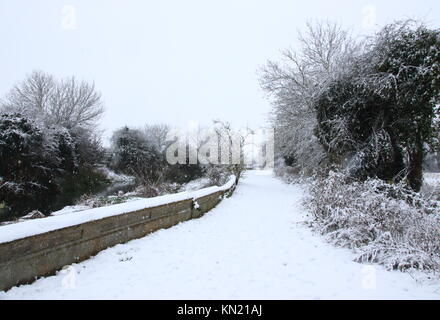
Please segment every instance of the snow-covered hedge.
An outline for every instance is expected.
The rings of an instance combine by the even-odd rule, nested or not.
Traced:
[[[333,172],[326,178],[313,180],[310,184],[310,196],[305,203],[313,214],[316,222],[315,226],[319,231],[328,236],[331,242],[337,245],[354,249],[358,256],[356,261],[361,262],[379,263],[390,269],[399,270],[418,269],[440,271],[440,209],[439,202],[423,198],[420,194],[409,191],[402,185],[392,185],[379,180],[370,179],[364,182],[353,181],[342,174]]]

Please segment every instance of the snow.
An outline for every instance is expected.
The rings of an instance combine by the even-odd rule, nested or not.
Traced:
[[[181,187],[181,191],[193,191],[201,189],[210,184],[210,180],[207,178],[200,178],[189,182],[185,184]]]
[[[201,197],[219,191],[224,191],[230,189],[233,185],[236,178],[232,176],[228,182],[224,186],[218,187],[212,187],[192,192],[184,192],[135,201],[109,206],[92,209],[79,212],[74,212],[52,216],[42,219],[40,219],[2,226],[0,226],[0,243],[4,243],[31,236],[44,233],[63,228],[122,214],[162,205],[169,203],[181,201]]]
[[[0,293],[0,299],[209,299],[413,299],[439,299],[440,284],[419,284],[406,273],[390,272],[379,266],[364,265],[353,262],[354,255],[348,250],[334,247],[324,241],[322,237],[313,233],[303,222],[310,219],[301,205],[305,190],[299,185],[287,185],[266,172],[247,172],[232,197],[221,202],[216,208],[199,219],[186,222],[167,230],[162,230],[144,238],[111,248],[84,262],[70,266],[56,275],[38,280],[33,284],[14,288],[5,293]]]
[[[435,186],[440,186],[440,173],[435,173],[425,172],[424,175],[424,182],[430,185]]]
[[[79,212],[91,209],[92,208],[86,205],[75,205],[73,206],[67,206],[62,209],[51,213],[51,216],[56,216],[74,213],[77,212]]]
[[[134,181],[134,177],[125,175],[123,174],[118,174],[108,168],[104,166],[101,167],[97,169],[106,176],[106,178],[113,182],[120,182],[131,183]]]

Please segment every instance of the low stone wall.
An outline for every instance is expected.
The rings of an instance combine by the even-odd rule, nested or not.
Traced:
[[[68,227],[0,244],[0,291],[8,290],[12,287],[33,282],[39,277],[51,275],[65,266],[85,260],[105,249],[131,240],[141,238],[157,230],[171,227],[181,222],[201,217],[205,213],[213,208],[226,196],[230,195],[234,191],[235,185],[228,190],[219,191],[197,198],[180,201],[136,211],[113,216]]]

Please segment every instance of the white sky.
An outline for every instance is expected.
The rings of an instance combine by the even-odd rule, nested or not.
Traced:
[[[42,70],[58,76],[75,75],[80,78],[95,82],[97,89],[101,91],[107,108],[102,124],[108,137],[111,131],[124,125],[141,126],[146,123],[164,122],[177,126],[185,126],[192,120],[208,125],[214,117],[230,121],[237,127],[250,126],[256,128],[265,124],[270,105],[259,88],[256,70],[269,59],[278,59],[280,49],[295,47],[297,31],[303,29],[308,20],[329,20],[338,22],[360,34],[371,34],[375,28],[368,27],[372,17],[378,27],[401,18],[422,18],[431,26],[438,28],[440,24],[440,0],[402,0],[372,1],[334,0],[330,1],[306,0],[301,1],[287,0],[174,0],[72,0],[68,2],[57,0],[0,0],[0,40],[2,44],[0,54],[0,96],[4,96],[14,84],[33,70]],[[76,25],[74,29],[68,27],[72,25],[70,6],[74,6]]]

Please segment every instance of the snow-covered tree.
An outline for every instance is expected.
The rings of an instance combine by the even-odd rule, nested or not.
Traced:
[[[148,142],[158,150],[158,151],[163,153],[170,144],[170,142],[167,138],[169,133],[171,129],[169,128],[171,127],[166,124],[154,124],[152,125],[149,124],[145,125],[143,133]]]
[[[299,171],[311,173],[316,171],[325,163],[326,154],[318,140],[315,131],[317,124],[316,110],[314,106],[315,98],[326,85],[348,69],[351,61],[360,51],[361,45],[352,38],[349,33],[341,29],[337,24],[328,23],[307,24],[307,33],[298,35],[300,47],[296,50],[286,50],[283,54],[283,59],[280,63],[270,62],[263,68],[260,81],[263,89],[273,98],[272,122],[275,132],[275,141],[276,155],[282,157],[291,165],[297,167]]]
[[[406,152],[407,160],[407,177],[410,185],[413,190],[419,191],[423,182],[422,167],[424,156],[424,144],[433,144],[433,139],[437,138],[438,134],[433,125],[433,121],[439,115],[437,106],[440,102],[440,29],[432,30],[423,25],[408,21],[392,24],[386,27],[378,34],[376,43],[373,49],[376,64],[375,71],[387,79],[392,87],[390,98],[393,102],[389,111],[391,130],[395,132],[397,139]]]
[[[228,179],[231,174],[236,175],[237,183],[246,168],[244,150],[246,143],[247,136],[253,132],[249,129],[238,131],[233,129],[232,125],[228,122],[223,121],[216,119],[218,120],[214,120],[215,130],[219,144],[219,153],[218,151],[220,168],[228,175],[224,178]],[[218,169],[211,169],[211,176],[216,176]],[[219,184],[226,181],[218,181]]]
[[[74,77],[67,78],[59,80],[48,74],[40,71],[35,71],[24,80],[18,84],[8,93],[1,106],[3,112],[12,112],[19,113],[28,117],[42,122],[46,125],[58,125],[70,129],[78,127],[82,127],[93,128],[104,112],[104,109],[100,93],[96,91],[94,84],[90,84],[84,81],[79,81]]]
[[[21,165],[17,170],[14,177],[12,173],[2,176],[3,180],[7,176],[9,180],[4,180],[9,184],[3,184],[3,191],[7,186],[12,191],[11,187],[18,183],[29,189],[20,193],[23,188],[18,188],[18,195],[22,194],[23,198],[9,196],[7,203],[9,207],[14,208],[14,213],[21,215],[21,211],[39,209],[44,212],[70,204],[83,193],[90,193],[106,182],[105,178],[94,170],[102,162],[104,153],[100,139],[100,133],[97,129],[97,122],[104,111],[100,93],[95,90],[94,85],[83,81],[78,81],[73,77],[59,80],[50,75],[43,72],[36,71],[14,87],[0,103],[0,114],[2,115],[5,128],[12,126],[8,131],[2,132],[4,139],[13,139],[6,136],[9,132],[31,131],[39,134],[42,140],[40,144],[33,145],[31,152],[17,145],[8,146],[14,150],[12,151],[3,146],[0,155],[4,164],[11,165],[20,161]],[[48,171],[52,170],[55,176],[49,173],[40,175],[38,168]],[[47,189],[47,194],[36,202],[32,201],[38,195],[42,195]],[[26,160],[36,160],[31,166]],[[21,145],[28,145],[25,139]],[[10,119],[21,119],[14,122]],[[35,158],[30,158],[30,153]],[[41,191],[36,191],[37,186]]]
[[[135,176],[139,183],[145,186],[152,186],[160,182],[163,177],[164,158],[161,152],[155,147],[158,147],[150,142],[146,137],[144,133],[140,130],[125,127],[113,133],[112,142],[112,150],[113,156],[112,165],[115,170],[119,172]]]
[[[15,86],[0,103],[0,112],[5,113],[18,113],[34,121],[42,128],[56,128],[56,130],[68,130],[73,140],[80,165],[91,168],[102,160],[103,154],[97,123],[104,111],[100,93],[96,91],[94,84],[90,84],[84,81],[79,81],[72,77],[59,80],[48,74],[40,71],[33,71],[26,79]]]
[[[321,143],[329,156],[331,162],[341,164],[348,158],[348,167],[357,178],[377,177],[389,181],[407,179],[409,186],[416,191],[420,190],[422,183],[422,168],[424,156],[424,146],[433,145],[438,134],[434,121],[437,115],[440,96],[440,30],[431,30],[422,25],[416,25],[407,21],[388,25],[374,37],[364,53],[352,62],[350,69],[328,84],[322,89],[315,101],[318,118],[318,135]]]
[[[48,131],[43,131],[31,120],[18,114],[5,114],[0,116],[0,202],[6,203],[10,216],[19,216],[35,209],[44,211],[60,190],[58,179],[62,170],[62,166],[67,164],[67,159],[63,158],[65,149],[61,149],[56,137],[47,134]]]

